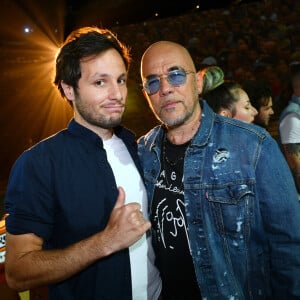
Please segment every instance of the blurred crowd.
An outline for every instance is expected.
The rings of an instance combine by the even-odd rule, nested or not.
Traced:
[[[201,9],[195,10],[181,16],[154,20],[142,23],[128,25],[120,27],[114,27],[113,30],[118,34],[119,38],[131,46],[133,59],[131,77],[138,82],[140,81],[139,74],[139,62],[143,51],[152,43],[159,40],[169,40],[181,43],[190,50],[199,70],[208,65],[219,65],[224,72],[226,79],[232,79],[239,82],[251,79],[263,80],[269,83],[273,91],[274,118],[278,118],[280,113],[286,105],[291,93],[289,74],[289,65],[296,61],[300,61],[300,25],[299,21],[300,11],[300,2],[292,0],[266,0],[249,3],[244,3],[238,1],[226,8],[201,11]]]

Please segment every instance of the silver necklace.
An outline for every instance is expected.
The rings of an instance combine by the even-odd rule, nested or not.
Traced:
[[[174,161],[170,160],[167,156],[166,150],[167,146],[167,139],[166,134],[163,139],[162,151],[164,163],[165,166],[165,162],[166,162],[173,167],[173,166],[177,166],[175,165],[180,161],[184,159],[185,153],[185,151],[180,157]]]
[[[168,143],[166,135],[165,135],[162,142],[162,159],[163,167],[165,171],[165,179],[168,186],[169,187],[171,187],[171,183],[169,182],[168,177],[172,180],[172,186],[176,181],[178,185],[177,177],[180,173],[181,175],[183,171],[183,163],[181,166],[181,163],[184,159],[186,150],[190,143],[190,141],[184,144],[179,146],[180,148],[176,149],[175,147],[175,153],[179,152],[181,155],[175,160],[168,159],[167,152],[169,153],[173,150],[174,152],[174,149],[169,146],[168,150],[167,147],[168,147],[167,143]],[[180,185],[181,189],[183,187],[183,183],[181,181]]]
[[[162,158],[165,166],[165,162],[166,162],[171,166],[173,167],[177,165],[177,163],[184,159],[186,151],[191,142],[191,140],[181,145],[178,145],[178,146],[182,148],[180,150],[181,154],[176,160],[172,160],[168,158],[167,151],[167,143],[168,143],[167,139],[167,135],[165,134],[163,138],[162,147]],[[170,152],[170,150],[174,150],[173,149],[169,149],[169,154]],[[174,147],[177,146],[177,145],[174,145]],[[169,143],[172,145],[170,142]]]

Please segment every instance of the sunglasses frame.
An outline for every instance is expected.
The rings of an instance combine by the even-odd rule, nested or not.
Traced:
[[[161,78],[166,78],[169,84],[176,87],[177,86],[181,86],[185,84],[187,79],[187,75],[192,73],[196,73],[193,71],[188,71],[184,69],[180,68],[179,69],[175,69],[168,72],[167,74],[159,75],[154,76],[149,79],[144,80],[142,85],[143,89],[147,94],[148,95],[152,95],[158,92],[161,86]],[[185,77],[184,82],[183,82],[179,84],[175,84],[170,81],[170,75],[175,74],[177,73],[175,72],[181,72],[183,73]],[[148,83],[150,79],[157,79],[159,83],[158,89],[154,92],[151,93],[148,86]]]

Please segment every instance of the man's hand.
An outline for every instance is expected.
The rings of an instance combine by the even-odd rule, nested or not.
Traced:
[[[125,193],[123,188],[119,187],[119,194],[115,205],[111,213],[109,221],[103,233],[110,242],[111,252],[115,252],[122,249],[129,247],[142,237],[145,232],[151,227],[151,223],[144,219],[140,204],[136,203],[130,203],[125,205]]]

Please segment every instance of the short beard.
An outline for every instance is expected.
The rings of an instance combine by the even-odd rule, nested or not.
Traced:
[[[120,117],[116,118],[112,118],[102,114],[100,115],[96,115],[92,112],[88,110],[83,105],[82,106],[80,101],[77,101],[75,105],[76,105],[77,110],[81,117],[83,119],[88,123],[94,126],[100,127],[101,128],[108,129],[113,128],[120,125],[122,120],[122,117],[123,113]]]
[[[152,105],[150,107],[156,118],[161,122],[167,126],[172,127],[179,126],[183,124],[193,115],[196,104],[195,102],[195,104],[191,110],[186,109],[184,114],[173,119],[170,119],[159,116],[157,112],[154,109]]]
[[[84,119],[91,124],[101,128],[108,129],[116,127],[120,125],[122,120],[122,118],[114,119],[105,119],[103,118],[99,120],[93,120]]]
[[[172,127],[179,126],[183,124],[191,117],[192,113],[193,112],[187,111],[185,111],[187,112],[183,115],[177,118],[171,120],[162,118],[161,121],[167,126]]]

